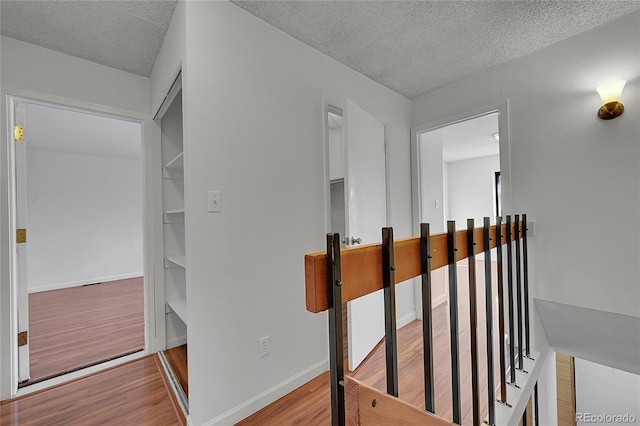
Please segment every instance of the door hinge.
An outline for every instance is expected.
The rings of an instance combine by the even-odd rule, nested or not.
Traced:
[[[24,141],[24,126],[20,125],[15,125],[14,128],[14,137],[15,141]]]
[[[16,232],[16,243],[21,244],[21,243],[25,243],[27,242],[27,238],[26,229],[17,229]]]
[[[27,331],[23,331],[19,333],[18,334],[18,347],[24,346],[27,345],[28,341],[28,333]]]

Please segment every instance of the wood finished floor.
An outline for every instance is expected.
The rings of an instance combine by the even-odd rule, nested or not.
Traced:
[[[166,350],[164,353],[165,358],[171,369],[174,376],[180,385],[186,396],[188,397],[188,366],[187,345],[185,344],[180,346]]]
[[[79,425],[110,424],[163,425],[184,424],[184,419],[156,356],[148,357],[81,379],[17,399],[2,402],[0,409],[0,425]],[[326,425],[330,423],[329,391],[328,373],[324,373],[296,390],[244,420],[238,425]],[[421,321],[414,321],[398,331],[398,352],[400,379],[400,399],[418,407],[423,408],[422,340]],[[448,305],[442,304],[434,308],[434,365],[436,373],[436,414],[451,420]],[[471,425],[470,365],[468,303],[468,288],[463,277],[459,283],[460,352],[461,358],[463,425]],[[356,371],[348,373],[371,386],[384,391],[384,345],[379,344]],[[479,344],[480,365],[484,365],[484,319],[482,314],[478,320],[480,327]],[[481,369],[480,373],[482,416],[486,411],[486,373]],[[172,352],[177,360],[186,359],[186,351],[176,350]],[[186,365],[185,361],[183,378],[186,384]],[[479,302],[485,296],[478,290]],[[182,375],[179,369],[175,376]]]
[[[143,277],[97,284],[29,294],[30,336],[30,367],[31,379],[20,387],[139,351],[144,349],[144,300]]]
[[[328,373],[324,373],[311,381],[237,424],[241,426],[284,425],[330,425],[330,408],[329,377]],[[397,334],[398,348],[399,398],[421,409],[424,408],[423,359],[422,348],[422,322],[416,320],[400,329]],[[452,421],[451,390],[450,343],[449,335],[448,304],[444,303],[435,307],[433,311],[433,325],[436,414]],[[460,332],[461,400],[463,426],[472,426],[471,371],[469,301],[468,281],[466,277],[467,267],[466,263],[460,262],[458,273],[459,326]],[[355,371],[346,373],[369,385],[385,393],[386,389],[384,342],[381,342]],[[478,348],[480,371],[479,385],[481,390],[481,418],[485,418],[487,411],[486,341],[484,306],[484,279],[478,275],[477,295],[478,299]],[[498,355],[498,336],[496,331],[494,341],[494,361],[497,371]],[[494,305],[494,329],[497,330],[497,309]],[[495,385],[499,386],[499,377],[496,372]],[[479,261],[477,268],[482,271],[482,265]],[[494,286],[494,295],[498,294]]]
[[[185,425],[184,416],[173,399],[157,355],[150,355],[143,358],[79,379],[41,391],[0,403],[0,426],[54,426],[132,425],[166,426]]]

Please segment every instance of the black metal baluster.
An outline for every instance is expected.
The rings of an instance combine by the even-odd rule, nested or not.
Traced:
[[[327,288],[328,298],[330,305],[328,310],[329,324],[330,372],[331,406],[331,426],[345,426],[345,411],[344,388],[343,384],[344,376],[343,336],[342,319],[342,291],[340,253],[340,238],[339,233],[327,234],[326,243]]]
[[[525,355],[527,358],[531,358],[530,349],[530,323],[529,300],[528,266],[528,257],[527,230],[528,232],[527,223],[527,214],[522,214],[522,223],[523,229],[522,233],[523,253],[523,264],[524,286],[524,301],[525,323]]]
[[[457,274],[457,269],[455,255],[457,250],[455,243],[455,221],[447,221],[447,240],[448,262],[449,284],[449,303],[451,355],[452,387],[452,400],[453,422],[457,424],[461,424],[460,374],[459,345],[458,335],[459,331],[458,322]]]
[[[478,354],[477,321],[477,294],[475,248],[474,233],[474,219],[467,219],[467,247],[468,267],[469,289],[470,323],[471,366],[472,414],[474,425],[480,425],[480,408]]]
[[[493,352],[493,324],[492,293],[491,252],[490,221],[490,217],[484,217],[483,230],[484,260],[485,284],[485,299],[486,321],[486,341],[487,375],[488,407],[488,424],[492,426],[495,424],[495,392],[494,375]]]
[[[497,217],[496,224],[496,259],[497,263],[498,297],[499,342],[500,347],[499,356],[500,380],[500,396],[499,401],[505,405],[507,401],[506,374],[506,357],[504,344],[505,328],[504,303],[503,261],[502,222],[502,217]]]
[[[434,382],[433,359],[433,344],[432,293],[431,268],[430,227],[428,223],[424,223],[420,224],[421,236],[420,246],[421,260],[422,292],[423,345],[424,363],[425,410],[435,414],[435,393]]]
[[[516,301],[517,323],[518,353],[518,368],[520,371],[524,371],[523,347],[523,328],[522,305],[522,286],[520,237],[520,216],[515,214],[515,240],[516,262]]]
[[[382,228],[382,275],[384,294],[385,324],[386,371],[387,387],[387,393],[394,396],[398,397],[398,378],[397,355],[396,314],[395,289],[394,243],[393,238],[393,227]]]
[[[507,215],[506,229],[507,247],[507,271],[508,275],[507,279],[509,322],[509,344],[510,378],[510,384],[516,386],[515,359],[514,322],[513,279],[513,264],[512,241],[512,227],[511,216]]]

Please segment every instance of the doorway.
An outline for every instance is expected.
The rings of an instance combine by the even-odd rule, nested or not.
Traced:
[[[23,237],[16,239],[16,255],[13,277],[17,298],[18,328],[26,337],[18,345],[18,383],[23,387],[145,350],[143,215],[143,180],[142,125],[138,122],[37,101],[13,99],[14,124],[23,126],[24,139],[14,138],[15,192],[15,222]]]
[[[446,220],[456,220],[456,229],[466,229],[466,218],[474,218],[477,222],[486,216],[491,217],[494,224],[501,204],[499,199],[500,179],[499,113],[494,112],[424,132],[418,134],[420,182],[420,221],[431,223],[433,232],[437,233],[444,232],[446,228]]]
[[[340,232],[342,247],[349,247],[377,243],[381,241],[381,228],[387,225],[385,125],[364,109],[347,98],[345,110],[331,105],[326,105],[326,143],[328,152],[329,198],[329,232]],[[354,371],[380,341],[384,335],[384,307],[382,290],[347,303],[346,318],[343,317],[343,330],[346,330],[346,349],[348,369]]]
[[[417,137],[419,220],[424,223],[430,223],[432,234],[445,233],[447,220],[455,220],[457,230],[467,229],[467,218],[474,218],[477,224],[482,222],[482,217],[489,216],[493,225],[502,205],[501,197],[499,124],[501,112],[494,111],[417,133]],[[432,294],[434,307],[449,300],[447,281],[448,277],[445,269],[434,271]]]

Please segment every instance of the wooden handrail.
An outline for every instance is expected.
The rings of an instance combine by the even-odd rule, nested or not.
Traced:
[[[344,303],[382,289],[382,250],[381,243],[343,249],[341,253],[342,281],[342,294]],[[326,279],[326,252],[316,252],[305,255],[305,283],[306,307],[309,312],[318,313],[327,310],[329,306]],[[420,257],[420,237],[414,237],[395,241],[394,245],[395,257],[395,277],[398,284],[421,274]],[[447,248],[446,233],[431,235],[431,268],[435,270],[447,265]],[[456,231],[456,262],[467,258],[467,230]],[[478,254],[484,251],[483,234],[483,228],[474,228],[474,235],[475,247],[474,252]],[[490,226],[491,248],[496,247],[495,226]],[[506,244],[506,225],[502,225],[502,244]],[[515,232],[511,232],[513,241],[515,238]],[[515,224],[512,224],[512,230],[515,230]],[[519,228],[524,228],[522,223]]]

